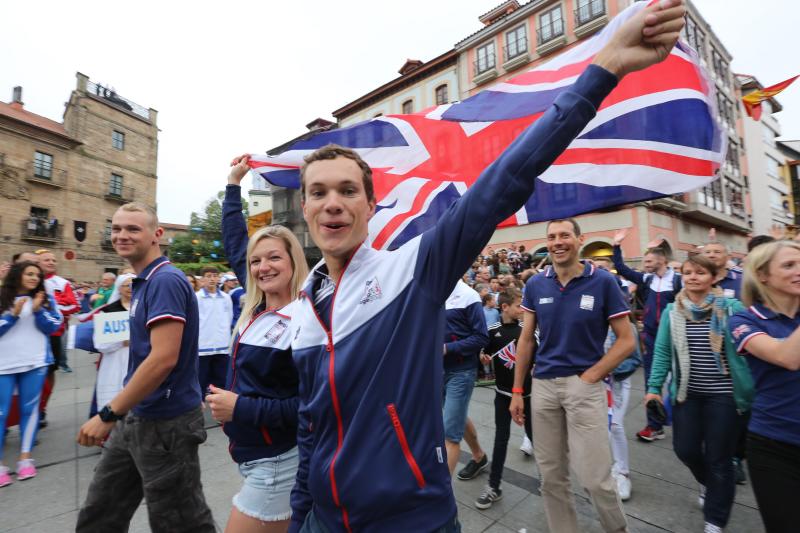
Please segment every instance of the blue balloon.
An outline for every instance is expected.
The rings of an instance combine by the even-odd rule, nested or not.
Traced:
[[[210,255],[211,257],[216,259],[217,257],[218,259],[218,255],[215,253],[211,253]]]
[[[215,247],[219,247],[220,246],[220,242],[219,240],[215,240],[214,239],[213,244]]]

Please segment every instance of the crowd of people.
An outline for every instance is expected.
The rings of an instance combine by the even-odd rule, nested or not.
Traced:
[[[674,452],[697,480],[706,533],[724,530],[745,463],[767,532],[794,531],[791,501],[800,485],[800,243],[755,236],[743,270],[733,265],[726,246],[714,236],[684,261],[673,264],[657,245],[646,251],[641,272],[625,264],[620,245],[627,231],[617,233],[611,258],[581,259],[584,236],[574,218],[546,223],[546,257],[537,257],[515,244],[497,251],[485,248],[497,225],[512,215],[533,192],[534,180],[590,121],[604,98],[625,74],[662,60],[677,40],[685,10],[680,0],[653,3],[623,25],[575,82],[532,127],[523,132],[431,229],[394,251],[375,250],[368,240],[368,222],[377,209],[371,169],[356,151],[330,144],[306,156],[300,175],[304,219],[324,258],[309,271],[300,243],[288,229],[271,225],[249,236],[242,212],[240,183],[249,170],[247,154],[233,159],[223,204],[223,243],[234,274],[208,269],[188,277],[161,254],[159,221],[151,207],[136,202],[121,206],[112,218],[112,244],[132,271],[104,279],[89,301],[95,313],[128,312],[130,340],[93,347],[112,363],[96,390],[97,412],[79,429],[79,444],[104,447],[77,519],[77,531],[124,531],[144,497],[152,531],[215,531],[215,525],[203,492],[198,448],[206,439],[203,410],[222,424],[243,483],[232,502],[227,531],[308,532],[360,531],[458,533],[460,529],[452,477],[468,483],[491,465],[488,484],[474,505],[485,510],[502,498],[502,475],[513,421],[525,429],[521,450],[533,456],[539,468],[545,520],[552,532],[577,533],[578,525],[569,477],[571,466],[587,492],[605,532],[629,530],[622,502],[633,496],[624,419],[631,396],[630,376],[644,366],[648,425],[636,434],[643,444],[665,438],[663,426],[672,424]],[[4,427],[14,389],[18,389],[21,433],[18,481],[37,475],[31,453],[39,423],[40,397],[55,365],[67,366],[62,334],[68,317],[81,309],[68,282],[55,274],[55,257],[43,251],[22,256],[6,271],[0,294],[0,425]],[[468,412],[478,372],[495,383],[495,438],[490,461]],[[470,461],[456,473],[462,438],[471,450]],[[10,468],[1,466],[0,485],[12,483]],[[125,358],[127,372],[122,380],[118,362]]]

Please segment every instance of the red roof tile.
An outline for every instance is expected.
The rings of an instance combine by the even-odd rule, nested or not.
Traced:
[[[71,138],[64,128],[63,124],[54,121],[26,110],[19,104],[9,104],[4,102],[0,102],[0,116],[4,116],[33,126],[67,138]]]

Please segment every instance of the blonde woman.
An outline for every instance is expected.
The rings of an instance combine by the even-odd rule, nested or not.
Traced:
[[[258,231],[248,240],[247,228],[242,213],[240,182],[248,170],[247,155],[234,159],[223,204],[223,240],[226,254],[239,280],[246,280],[241,315],[235,327],[226,390],[211,386],[212,393],[206,397],[214,418],[223,423],[223,428],[230,441],[230,452],[244,479],[243,488],[233,499],[233,506],[226,530],[232,532],[285,532],[289,527],[291,515],[290,496],[298,469],[297,432],[298,388],[299,378],[292,359],[290,333],[292,301],[297,297],[308,271],[300,243],[286,227],[269,226]]]
[[[800,487],[800,243],[789,241],[776,241],[755,247],[747,258],[742,289],[742,299],[748,309],[732,317],[729,325],[739,353],[746,355],[755,384],[755,396],[747,436],[747,453],[750,477],[760,512],[768,533],[798,531],[798,526],[795,506]]]

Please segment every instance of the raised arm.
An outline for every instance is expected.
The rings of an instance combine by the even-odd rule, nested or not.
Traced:
[[[628,229],[625,228],[618,231],[614,236],[612,260],[617,273],[629,281],[633,282],[638,286],[642,286],[644,283],[644,274],[631,268],[625,264],[621,250],[621,243],[628,234]]]
[[[517,138],[480,176],[473,186],[443,215],[435,226],[423,235],[414,277],[432,297],[443,302],[456,282],[490,239],[498,224],[512,215],[522,207],[534,191],[536,177],[543,173],[580,133],[595,115],[598,107],[625,74],[645,68],[666,58],[683,27],[685,10],[681,0],[664,0],[644,8],[621,26],[570,89],[559,95],[549,109]]]
[[[249,156],[244,155],[236,158],[232,161],[223,203],[222,222],[223,246],[227,257],[241,285],[245,288],[247,277],[247,246],[249,237],[246,223],[242,212],[243,208],[241,200],[241,181],[249,170],[247,163]]]

